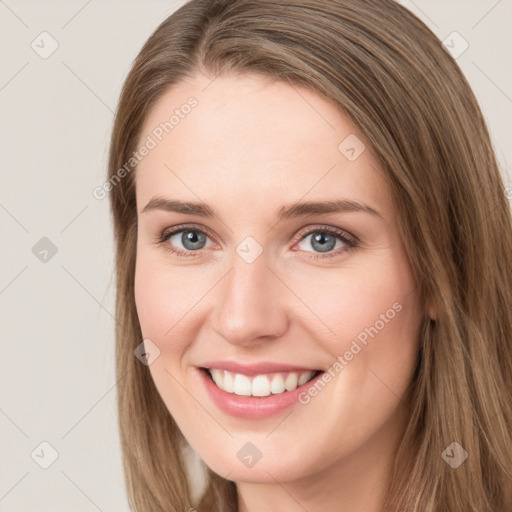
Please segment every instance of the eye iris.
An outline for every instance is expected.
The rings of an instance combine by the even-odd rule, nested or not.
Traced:
[[[321,252],[326,252],[334,248],[336,242],[335,238],[331,235],[323,233],[318,233],[312,236],[312,246],[319,250]],[[315,247],[315,243],[320,243],[320,246]],[[326,244],[325,240],[327,239],[331,239]]]
[[[193,231],[184,231],[182,235],[182,242],[184,247],[191,250],[198,249],[202,248],[201,242],[204,246],[205,238],[203,234]]]

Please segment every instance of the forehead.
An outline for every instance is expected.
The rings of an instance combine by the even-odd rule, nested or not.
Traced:
[[[155,194],[207,202],[224,200],[227,207],[241,203],[262,209],[274,202],[273,210],[285,203],[299,200],[332,199],[349,196],[379,205],[381,210],[391,207],[384,191],[386,186],[372,152],[354,125],[331,103],[315,91],[256,75],[225,75],[215,78],[199,75],[169,89],[156,103],[144,123],[139,140],[139,147],[151,139],[151,149],[136,166],[136,186],[139,209]]]

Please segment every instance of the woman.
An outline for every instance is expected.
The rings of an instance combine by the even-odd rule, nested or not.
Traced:
[[[216,1],[191,0],[163,22],[145,44],[124,83],[112,136],[108,175],[116,244],[118,330],[116,335],[120,430],[127,487],[134,511],[180,510],[261,512],[269,510],[490,512],[512,510],[512,350],[512,220],[502,181],[482,114],[463,74],[432,32],[404,8],[388,0],[258,0]],[[207,471],[206,489],[196,494],[186,459],[187,447],[199,456]]]

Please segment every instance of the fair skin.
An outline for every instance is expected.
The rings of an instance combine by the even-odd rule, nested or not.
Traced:
[[[140,142],[193,95],[199,104],[139,162],[136,172],[138,230],[135,299],[143,336],[158,346],[161,355],[148,367],[159,393],[189,444],[213,471],[237,484],[241,512],[299,511],[380,512],[390,472],[390,466],[409,412],[404,400],[417,359],[419,330],[424,313],[418,302],[415,283],[398,228],[388,186],[368,143],[360,156],[351,162],[337,147],[349,134],[365,139],[338,109],[314,91],[253,75],[224,75],[213,79],[202,74],[172,87],[160,98],[145,121]],[[337,356],[345,354],[359,334],[373,325],[396,303],[402,307],[357,354],[308,404],[297,403],[279,414],[263,419],[238,418],[219,410],[197,378],[197,365],[210,359],[246,362],[275,361],[328,371]],[[345,211],[277,219],[278,208],[296,202],[330,201],[346,199],[370,206],[380,215],[362,211]],[[206,217],[157,209],[142,211],[153,197],[207,203],[217,215]],[[335,247],[324,254],[313,237],[325,227],[338,228],[358,238],[358,245],[351,249],[334,234]],[[194,234],[207,231],[202,248],[184,244],[180,233],[159,244],[154,242],[165,229],[187,224]],[[250,235],[263,251],[250,265],[236,253],[237,246]],[[253,467],[246,467],[235,454],[249,441],[264,455]],[[167,247],[190,253],[190,257],[172,254]]]

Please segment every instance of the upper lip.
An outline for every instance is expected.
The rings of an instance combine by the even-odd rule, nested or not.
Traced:
[[[231,361],[207,361],[198,367],[207,368],[212,368],[225,370],[236,373],[252,376],[277,372],[288,372],[292,371],[301,372],[319,370],[317,369],[294,365],[271,362],[264,362],[249,364],[244,364]]]

